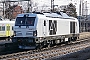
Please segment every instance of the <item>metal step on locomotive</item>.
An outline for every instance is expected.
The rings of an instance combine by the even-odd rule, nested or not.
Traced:
[[[12,43],[18,43],[18,47],[21,49],[33,49],[40,48],[44,46],[49,46],[61,43],[62,42],[69,42],[73,40],[76,40],[79,36],[79,22],[76,18],[72,17],[70,17],[65,13],[61,12],[49,13],[47,12],[39,13],[33,12],[35,13],[28,13],[18,14],[16,18],[14,29],[14,34],[15,34],[12,41],[14,42]]]

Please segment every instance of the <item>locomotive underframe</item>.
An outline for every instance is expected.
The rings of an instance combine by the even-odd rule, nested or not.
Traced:
[[[63,42],[67,42],[74,41],[78,38],[79,38],[79,34],[70,34],[68,35],[60,35],[56,36],[42,37],[14,37],[12,41],[16,43],[18,43],[19,48],[24,49],[32,49],[41,48],[45,46],[49,46],[50,48],[50,46],[58,44]]]

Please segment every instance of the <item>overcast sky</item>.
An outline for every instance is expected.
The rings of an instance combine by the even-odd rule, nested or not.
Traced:
[[[68,5],[69,3],[73,3],[76,7],[76,11],[79,16],[79,8],[80,0],[54,0],[54,4],[57,5],[61,6],[62,5]],[[39,1],[34,0],[33,1],[37,2],[41,5],[45,4],[50,6],[51,4],[51,0],[37,0]],[[88,3],[87,6],[88,10],[88,14],[90,14],[90,0],[81,0],[84,2],[88,1],[86,2]]]
[[[78,15],[79,15],[79,4],[80,4],[80,0],[54,0],[54,3],[55,5],[59,5],[60,7],[61,5],[68,5],[71,1],[76,6],[76,10]],[[51,0],[32,0],[34,2],[38,3],[38,6],[47,5],[47,6],[51,6]],[[87,1],[89,3],[87,4],[87,8],[88,8],[88,14],[90,14],[90,0],[82,0],[83,2]],[[20,1],[20,0],[10,0],[10,1]],[[4,1],[4,0],[0,0],[0,1]],[[21,0],[22,1],[22,0]]]

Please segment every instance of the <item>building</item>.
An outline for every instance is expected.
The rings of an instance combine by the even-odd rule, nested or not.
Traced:
[[[84,31],[89,32],[90,32],[90,15],[86,15],[88,16],[81,17],[80,22],[80,28],[81,32],[86,32]],[[80,18],[80,17],[79,16],[79,18]]]
[[[6,15],[5,18],[11,19],[15,19],[18,13],[19,14],[24,12],[22,8],[22,6],[14,5],[15,6],[10,6],[10,7],[6,9],[5,14]]]

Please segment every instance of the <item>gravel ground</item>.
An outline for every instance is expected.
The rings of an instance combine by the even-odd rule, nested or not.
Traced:
[[[76,52],[72,53],[62,56],[60,56],[48,59],[46,60],[90,60],[90,47],[87,47],[86,49]],[[82,32],[84,33],[80,33],[80,38],[79,36],[80,39],[87,38],[89,37],[90,39],[90,32]]]
[[[68,54],[64,56],[58,57],[60,56],[53,58],[47,60],[90,60],[90,47],[89,47],[81,51],[79,51],[74,53]]]

